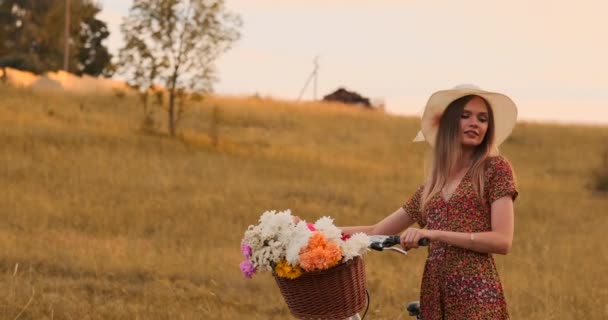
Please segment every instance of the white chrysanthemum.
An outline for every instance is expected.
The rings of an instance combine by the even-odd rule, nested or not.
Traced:
[[[287,231],[294,226],[290,209],[285,211],[276,213],[276,211],[267,211],[261,216],[259,225],[261,228],[261,237],[266,239],[278,237],[279,234]]]
[[[342,253],[344,261],[349,261],[355,257],[360,256],[364,254],[368,251],[369,238],[366,234],[362,233],[356,233],[351,235],[351,237],[345,241],[344,240],[341,244]]]
[[[289,242],[286,247],[286,259],[289,264],[294,265],[299,264],[299,254],[302,249],[308,244],[309,239],[312,234],[307,225],[305,221],[300,221],[295,227],[293,231],[289,236],[290,237]]]
[[[314,225],[315,229],[322,232],[328,241],[333,242],[340,243],[342,234],[340,229],[335,226],[332,218],[325,216],[318,220]]]
[[[294,232],[295,228],[290,209],[282,212],[270,211],[264,212],[260,218],[258,225],[251,225],[245,233],[243,241],[252,248],[251,262],[257,267],[263,267],[270,271],[272,270],[272,265],[279,262],[285,256],[287,244],[289,244],[291,236]]]
[[[272,271],[272,265],[278,263],[284,256],[284,248],[280,242],[272,240],[270,240],[267,245],[260,248],[256,250],[252,250],[251,260],[254,266],[266,268],[268,271]]]
[[[261,227],[257,226],[250,225],[245,233],[244,237],[243,242],[250,246],[254,251],[262,247],[263,245],[263,240],[260,235],[261,235],[261,231],[260,233]]]

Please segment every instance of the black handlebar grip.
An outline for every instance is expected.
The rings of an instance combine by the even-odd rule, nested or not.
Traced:
[[[389,247],[395,245],[400,244],[400,236],[396,235],[391,235],[393,236],[389,236],[384,242],[385,247]]]
[[[392,235],[394,236],[390,236],[383,242],[384,247],[388,247],[399,244],[401,243],[400,238],[400,236],[396,235]],[[430,239],[426,238],[421,238],[423,239],[419,239],[418,244],[420,246],[428,246],[430,243]]]
[[[430,243],[430,239],[426,238],[421,238],[420,240],[419,238],[418,245],[421,246],[428,246]]]

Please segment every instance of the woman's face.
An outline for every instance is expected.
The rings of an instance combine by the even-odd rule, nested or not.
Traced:
[[[487,107],[483,99],[479,97],[474,97],[465,105],[460,118],[460,128],[462,145],[465,147],[475,147],[481,144],[485,136],[488,126],[489,116]]]

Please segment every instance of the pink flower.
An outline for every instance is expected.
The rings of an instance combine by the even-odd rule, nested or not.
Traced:
[[[341,236],[341,240],[344,241],[345,241],[351,238],[351,235],[350,234],[346,234],[342,233]]]
[[[250,258],[252,253],[252,248],[246,244],[242,242],[241,245],[241,250],[243,254],[246,258]]]
[[[249,260],[244,260],[244,261],[240,263],[240,269],[246,278],[251,279],[254,273],[255,273],[257,269],[253,266]]]
[[[309,230],[314,232],[315,230],[316,232],[316,229],[313,223],[307,223],[307,226]]]

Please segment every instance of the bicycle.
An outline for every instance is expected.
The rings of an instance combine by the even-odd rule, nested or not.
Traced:
[[[370,236],[369,248],[378,251],[382,251],[386,250],[395,251],[400,253],[407,256],[407,251],[393,246],[400,244],[400,237],[397,235],[388,236],[384,235],[376,235],[374,236]],[[420,306],[419,301],[410,301],[406,309],[411,317],[413,317],[417,320],[420,320]],[[369,292],[366,291],[367,299],[367,303],[366,308],[362,316],[357,314],[345,320],[363,320],[365,317],[369,308],[370,303],[370,299]],[[424,238],[419,240],[418,245],[421,246],[428,246],[430,243],[430,239]]]

